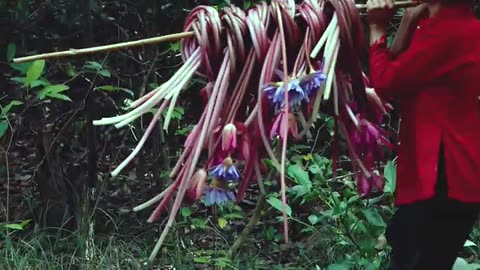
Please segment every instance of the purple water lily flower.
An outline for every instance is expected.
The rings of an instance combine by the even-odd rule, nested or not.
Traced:
[[[307,96],[311,97],[313,93],[315,93],[326,79],[326,75],[322,72],[321,71],[318,71],[311,73],[302,77],[300,81],[300,85],[306,94]]]
[[[239,181],[240,179],[240,173],[236,167],[234,166],[233,161],[230,157],[228,157],[224,159],[223,163],[216,166],[211,169],[211,174],[213,178],[229,181]]]
[[[220,180],[216,179],[213,179],[213,180],[209,187],[206,189],[205,194],[205,205],[210,206],[215,204],[217,205],[221,205],[235,200],[235,194],[231,191],[227,190],[223,188],[223,184]]]
[[[300,106],[304,101],[309,103],[309,98],[300,84],[301,83],[300,79],[293,79],[288,82],[287,86],[289,98],[289,109]],[[285,105],[285,88],[283,82],[275,82],[269,84],[264,87],[264,92],[266,93],[267,97],[272,103],[276,110],[282,109]]]

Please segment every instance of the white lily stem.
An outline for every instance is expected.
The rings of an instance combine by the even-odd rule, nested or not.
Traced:
[[[194,60],[199,61],[200,58],[198,53],[194,53],[185,63],[173,77],[168,81],[155,90],[153,90],[157,92],[155,94],[139,106],[133,110],[125,114],[113,117],[107,118],[102,118],[101,120],[97,120],[93,121],[93,125],[107,125],[117,123],[129,118],[135,119],[137,118],[133,116],[139,116],[146,112],[158,103],[164,96],[168,94],[169,87],[176,84],[178,79],[186,75],[184,73],[190,71],[190,68]]]
[[[351,109],[348,105],[346,105],[346,109],[349,116],[356,127],[359,128],[359,122],[358,120]]]
[[[333,59],[333,55],[335,51],[336,46],[339,40],[339,26],[337,25],[335,29],[328,38],[327,44],[326,44],[324,52],[324,70],[328,72]]]
[[[257,103],[252,111],[248,117],[245,122],[245,126],[250,126],[250,125],[257,115],[258,109],[258,105],[259,107],[258,103]]]
[[[133,211],[136,212],[143,210],[153,205],[158,202],[172,189],[174,185],[172,184],[159,194],[154,197],[148,201],[144,203],[133,208]]]
[[[340,41],[337,41],[334,50],[331,63],[330,62],[329,71],[327,77],[326,85],[324,95],[324,100],[328,100],[329,99],[333,81],[334,79],[335,70],[336,62],[339,50],[340,45]]]
[[[135,148],[132,152],[111,174],[115,178],[133,159],[138,153],[143,146],[153,129],[156,124],[158,119],[165,108],[163,107],[166,107],[167,101],[165,101],[160,107],[156,114],[154,116],[141,139]]]
[[[312,51],[310,55],[311,58],[316,58],[318,54],[324,45],[326,43],[327,39],[335,29],[335,26],[339,25],[338,24],[338,19],[336,14],[334,13],[333,17],[332,17],[331,21],[325,30],[321,37],[319,41],[316,45]]]
[[[165,130],[167,130],[171,119],[174,108],[175,108],[176,102],[180,93],[182,89],[184,89],[194,74],[200,66],[200,59],[198,59],[198,61],[194,63],[194,65],[185,76],[175,89],[170,92],[165,98],[165,99],[170,100],[171,98],[171,101],[169,109],[165,117],[163,128]]]

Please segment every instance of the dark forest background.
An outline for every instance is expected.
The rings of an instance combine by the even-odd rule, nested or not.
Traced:
[[[345,176],[341,186],[332,190],[326,183],[331,178],[331,157],[328,152],[333,120],[323,116],[316,130],[323,141],[317,144],[296,144],[290,146],[289,159],[304,159],[310,165],[298,174],[304,176],[300,185],[308,185],[308,192],[291,201],[291,244],[283,243],[279,207],[275,201],[267,201],[258,212],[261,216],[253,228],[245,225],[255,217],[257,200],[254,192],[238,205],[210,208],[199,203],[185,204],[177,218],[177,222],[154,264],[148,265],[147,260],[165,220],[152,224],[146,223],[151,210],[134,213],[132,208],[158,194],[170,181],[168,175],[177,158],[186,136],[202,110],[198,91],[200,83],[193,81],[189,91],[183,93],[174,114],[174,120],[167,133],[158,127],[137,158],[115,180],[108,177],[111,170],[130,153],[151,119],[149,114],[133,125],[120,129],[109,126],[93,127],[90,121],[118,113],[126,102],[137,98],[168,79],[182,63],[177,42],[78,57],[48,60],[43,67],[11,63],[14,57],[46,52],[102,45],[180,32],[189,11],[199,4],[215,5],[219,8],[230,3],[247,9],[255,1],[136,0],[0,0],[0,252],[0,269],[301,269],[382,269],[387,265],[389,249],[383,236],[388,219],[392,213],[395,176],[395,155],[383,167],[387,183],[385,195],[371,200],[359,200],[353,180]],[[477,227],[465,247],[464,259],[459,259],[456,269],[476,269],[479,234]],[[271,194],[280,191],[276,179],[268,179]],[[393,36],[401,16],[401,10],[390,28]],[[393,113],[387,124],[394,129],[398,120]],[[245,227],[249,229],[248,234],[241,234]]]

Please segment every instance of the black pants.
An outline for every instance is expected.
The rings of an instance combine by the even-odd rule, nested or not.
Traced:
[[[391,270],[451,270],[456,259],[471,231],[477,219],[480,208],[478,204],[469,204],[449,199],[447,195],[447,187],[443,154],[443,148],[441,148],[436,193],[432,199],[399,206],[387,228],[386,237],[392,249]]]

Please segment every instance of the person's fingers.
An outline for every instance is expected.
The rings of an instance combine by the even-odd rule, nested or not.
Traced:
[[[393,0],[386,0],[386,7],[391,10],[392,9],[394,8],[394,4]]]
[[[374,1],[372,0],[368,0],[366,4],[367,11],[368,11],[372,10],[373,6],[374,2],[373,4]]]

